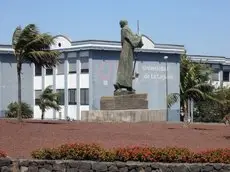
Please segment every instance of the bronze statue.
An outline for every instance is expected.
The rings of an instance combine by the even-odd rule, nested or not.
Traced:
[[[123,91],[121,90],[124,88],[128,94],[132,94],[136,92],[135,91],[132,86],[133,74],[133,67],[134,53],[134,49],[137,48],[141,48],[143,45],[142,41],[142,37],[136,34],[133,34],[131,30],[128,26],[128,22],[126,20],[122,20],[120,21],[121,33],[121,42],[122,48],[121,52],[118,66],[117,75],[116,84],[114,84],[115,89],[114,94],[118,94]]]

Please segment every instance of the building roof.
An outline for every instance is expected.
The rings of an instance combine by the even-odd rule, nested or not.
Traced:
[[[188,55],[189,58],[193,61],[208,63],[213,63],[217,64],[230,65],[230,59],[223,56],[216,56],[200,55]]]
[[[55,43],[51,47],[51,49],[56,49],[65,52],[77,51],[82,50],[99,50],[116,51],[120,51],[121,49],[121,42],[117,41],[99,40],[88,40],[72,41],[68,38],[65,36],[61,35],[57,35],[55,38]],[[144,45],[142,48],[136,49],[136,51],[141,52],[147,52],[154,53],[154,52],[165,53],[182,54],[186,51],[183,45],[168,44],[161,44],[155,43],[148,37],[144,35],[142,38]],[[11,45],[0,45],[0,52],[7,53],[12,53],[13,51]]]
[[[54,45],[51,46],[51,49],[55,49],[60,51],[63,52],[70,52],[84,50],[97,50],[116,51],[120,51],[121,49],[121,43],[120,41],[98,40],[86,40],[72,41],[67,37],[63,35],[56,35],[55,38]],[[185,53],[185,49],[184,45],[166,44],[164,44],[154,43],[150,38],[145,35],[144,34],[142,38],[144,45],[142,48],[136,49],[137,52],[161,53],[181,54]],[[189,58],[194,61],[201,61],[207,63],[216,63],[230,65],[230,59],[222,56],[217,56],[197,55],[188,55]],[[7,53],[12,54],[13,50],[11,45],[1,45],[0,43],[0,53]]]

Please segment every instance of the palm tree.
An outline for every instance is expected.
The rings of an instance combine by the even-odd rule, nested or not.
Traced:
[[[25,62],[29,62],[44,67],[55,67],[58,61],[57,58],[58,57],[60,53],[59,52],[54,50],[50,50],[50,46],[54,43],[54,38],[50,35],[46,33],[40,33],[37,27],[33,24],[29,24],[23,29],[19,26],[16,28],[13,34],[12,41],[12,46],[14,50],[14,54],[16,58],[17,64],[17,68],[18,90],[18,103],[20,106],[21,102],[21,76],[22,64]],[[17,116],[19,121],[23,120],[22,119],[21,112],[21,108],[19,105]]]
[[[40,108],[42,112],[41,118],[43,121],[44,117],[45,111],[51,108],[56,109],[54,110],[59,111],[61,107],[58,104],[58,99],[59,95],[58,93],[54,93],[52,90],[51,86],[47,86],[44,90],[40,96],[39,103],[38,102],[39,108]]]
[[[218,100],[213,97],[212,94],[214,90],[214,86],[209,82],[210,74],[212,73],[211,68],[203,64],[193,62],[189,59],[188,59],[186,55],[182,55],[181,57],[180,76],[180,93],[173,93],[169,94],[168,99],[168,106],[169,108],[180,99],[180,103],[183,110],[185,114],[185,119],[189,118],[188,117],[188,106],[189,106],[188,102],[194,101],[195,102],[200,100],[204,100],[206,99],[218,101]]]

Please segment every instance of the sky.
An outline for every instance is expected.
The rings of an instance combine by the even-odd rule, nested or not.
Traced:
[[[38,0],[34,1],[30,0],[0,0],[0,44],[11,44],[11,39],[14,29],[20,24],[23,28],[28,24],[33,23],[37,25],[41,32],[47,32],[53,35],[63,34],[73,41],[90,39],[109,40],[120,41],[120,31],[119,22],[122,18],[128,20],[130,28],[137,33],[137,20],[139,20],[140,34],[144,34],[151,38],[155,43],[170,44],[175,44],[184,45],[188,54],[199,55],[225,56],[230,58],[230,0],[141,0],[76,0]]]

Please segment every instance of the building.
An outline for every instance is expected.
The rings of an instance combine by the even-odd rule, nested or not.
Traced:
[[[22,100],[28,103],[33,107],[35,119],[41,119],[41,112],[37,104],[37,100],[42,90],[49,85],[52,85],[53,90],[60,93],[60,100],[61,110],[57,112],[51,109],[45,113],[45,119],[65,119],[67,116],[72,119],[81,120],[81,111],[86,110],[93,110],[100,109],[100,100],[101,96],[112,96],[114,89],[113,84],[115,84],[117,67],[121,48],[120,42],[112,41],[95,40],[73,41],[62,35],[58,35],[55,39],[55,44],[50,48],[57,49],[63,53],[60,56],[60,63],[56,68],[50,69],[40,68],[28,63],[23,64],[22,69]],[[149,109],[155,110],[165,114],[167,109],[166,102],[166,95],[172,93],[179,93],[180,69],[180,55],[184,53],[185,49],[183,45],[158,44],[153,42],[149,37],[143,36],[144,46],[136,51],[135,55],[137,59],[135,72],[139,73],[139,77],[132,82],[137,93],[148,93]],[[0,45],[0,68],[1,72],[0,77],[0,116],[4,117],[4,113],[9,103],[13,101],[17,101],[17,85],[16,64],[12,49],[10,45]],[[213,80],[220,84],[228,79],[229,83],[228,59],[223,57],[190,56],[193,61],[208,59],[208,63],[212,64],[216,70],[216,74],[213,75]],[[172,106],[168,111],[168,120],[173,121],[180,121],[180,107],[179,102]]]
[[[35,119],[39,119],[41,115],[40,109],[37,105],[37,99],[42,90],[48,85],[52,85],[54,91],[60,92],[60,104],[62,108],[60,112],[49,110],[45,113],[45,118],[50,119],[65,119],[67,116],[74,119],[81,120],[81,110],[87,110],[100,109],[100,97],[113,95],[114,90],[113,85],[116,79],[117,66],[120,54],[121,47],[120,42],[112,41],[93,40],[77,41],[71,41],[64,36],[60,35],[55,38],[55,43],[51,49],[57,49],[62,52],[60,59],[60,63],[56,68],[50,69],[40,68],[28,63],[23,64],[22,75],[22,99],[33,107]],[[168,89],[168,93],[175,92],[179,92],[180,54],[184,53],[184,45],[179,45],[157,44],[147,37],[143,37],[144,46],[136,52],[137,61],[135,71],[139,73],[139,77],[134,80],[133,84],[138,93],[148,93],[149,109],[153,109],[165,113],[166,109],[166,89]],[[15,57],[13,55],[13,51],[10,45],[0,45],[1,90],[0,95],[1,99],[0,106],[1,112],[1,116],[3,116],[8,104],[13,101],[17,101],[17,85]],[[170,120],[179,120],[179,104],[175,104],[169,111]],[[166,66],[167,64],[168,84],[168,88],[166,85]],[[163,58],[167,56],[167,61]]]
[[[193,55],[189,55],[189,57],[192,61],[204,63],[209,64],[212,69],[213,69],[213,73],[211,77],[211,80],[214,86],[215,85],[217,87],[223,86],[227,87],[230,86],[230,74],[229,76],[230,70],[230,59],[225,57],[219,56],[211,56]]]

